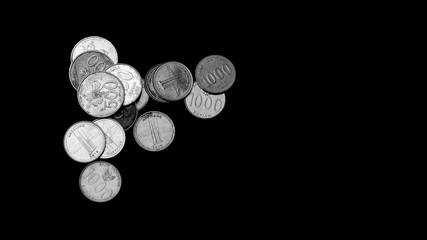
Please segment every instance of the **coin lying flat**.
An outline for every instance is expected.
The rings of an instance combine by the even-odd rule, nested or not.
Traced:
[[[100,127],[103,132],[105,136],[106,143],[104,153],[99,157],[102,159],[106,159],[111,158],[117,155],[123,148],[125,143],[126,137],[125,132],[123,128],[116,120],[110,119],[105,118],[103,119],[97,119],[93,121],[96,125]]]
[[[149,99],[149,96],[146,90],[145,91],[145,87],[143,87],[141,91],[141,93],[140,97],[137,102],[136,105],[137,110],[140,111],[147,103]],[[143,84],[142,86],[144,86]]]
[[[163,113],[155,111],[151,111],[143,114],[139,117],[135,124],[133,129],[134,137],[139,146],[147,150],[152,151],[159,151],[164,149],[168,147],[171,143],[174,137],[175,133],[175,129],[174,125],[172,121],[168,116]]]
[[[157,91],[162,98],[170,101],[174,101],[182,99],[186,97],[190,92],[192,88],[193,83],[193,79],[190,70],[186,66],[181,63],[177,62],[168,62],[161,65],[155,72],[152,80],[154,85],[155,90]]]
[[[100,52],[96,51],[87,51],[77,56],[75,60],[71,64],[69,70],[69,76],[71,83],[76,90],[81,83],[86,77],[92,73],[104,71],[114,64],[112,60],[106,55]]]
[[[78,92],[78,101],[83,110],[90,115],[94,117],[100,118],[107,117],[115,113],[123,104],[125,95],[123,86],[120,80],[111,73],[101,72],[97,72],[90,75],[83,81],[79,87]]]
[[[146,77],[146,81],[145,83],[147,92],[150,96],[150,97],[159,102],[165,103],[169,102],[160,97],[156,90],[155,90],[153,82],[153,78],[154,74],[157,69],[157,68],[161,66],[161,64],[157,64],[148,71]]]
[[[141,81],[143,81],[141,77],[136,69],[129,65],[120,63],[121,64],[116,64],[108,68],[106,72],[112,73],[114,75],[121,81],[124,87],[125,91],[125,95],[124,106],[126,106],[136,101],[141,94],[142,86]]]
[[[196,81],[190,94],[186,97],[185,102],[188,111],[198,118],[206,119],[214,117],[220,113],[224,107],[225,103],[225,94],[216,95],[212,95],[203,91],[198,85]]]
[[[137,119],[138,111],[134,102],[133,104],[123,107],[122,109],[113,116],[113,119],[117,121],[122,126],[124,130],[127,130],[132,127],[136,120]]]
[[[103,53],[109,57],[113,62],[114,64],[118,63],[118,55],[116,50],[112,43],[106,39],[98,36],[91,36],[83,39],[78,42],[74,47],[71,53],[70,59],[72,63],[76,57],[80,54],[87,51],[93,51],[95,50]]]
[[[233,84],[235,82],[236,72],[234,67],[230,60],[222,56],[216,55],[212,55],[204,58],[199,62],[196,68],[195,75],[196,80],[201,88],[206,91],[210,93],[221,93],[229,89]]]
[[[79,182],[80,188],[84,196],[91,200],[95,202],[105,202],[110,200],[114,198],[118,193],[121,187],[122,181],[121,176],[119,172],[116,167],[111,164],[107,162],[101,161],[97,161],[90,164],[84,168],[79,178]]]
[[[65,150],[69,157],[76,161],[86,163],[94,160],[101,156],[105,148],[105,138],[104,134],[100,128],[96,125],[90,122],[86,121],[82,121],[74,124],[67,130],[64,139],[64,146]]]

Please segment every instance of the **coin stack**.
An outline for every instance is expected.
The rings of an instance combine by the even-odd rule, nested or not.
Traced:
[[[162,103],[167,103],[184,99],[187,110],[196,117],[206,119],[214,117],[221,112],[225,104],[225,91],[233,85],[236,74],[234,66],[227,58],[217,55],[213,55],[206,57],[199,62],[196,68],[194,81],[191,72],[184,64],[174,61],[158,64],[150,68],[143,79],[135,68],[128,64],[118,63],[117,51],[110,41],[98,36],[90,36],[79,41],[72,50],[70,59],[69,78],[72,85],[77,91],[78,101],[81,108],[89,115],[97,119],[90,121],[80,121],[69,127],[64,136],[64,147],[68,156],[77,162],[86,163],[92,162],[84,168],[80,175],[80,188],[84,196],[95,202],[104,202],[113,199],[119,191],[121,186],[121,176],[117,169],[112,164],[105,161],[93,161],[99,159],[109,159],[117,155],[124,147],[126,139],[125,131],[133,127],[133,134],[136,142],[143,149],[154,152],[163,150],[171,144],[175,135],[175,127],[171,119],[164,113],[157,111],[145,112],[138,117],[138,111],[144,108],[150,98]]]

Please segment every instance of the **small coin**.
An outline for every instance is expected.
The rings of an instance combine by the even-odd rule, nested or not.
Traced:
[[[176,101],[185,98],[190,92],[192,88],[193,82],[193,78],[190,71],[186,66],[181,63],[177,62],[168,62],[161,65],[155,72],[152,80],[154,85],[155,89],[163,99],[171,101]]]
[[[72,125],[66,132],[64,139],[64,146],[65,150],[69,157],[78,162],[86,163],[94,160],[101,156],[105,148],[105,137],[103,131],[96,125],[90,122],[86,121],[81,121]]]
[[[131,66],[126,64],[120,63],[121,64],[116,64],[108,68],[106,71],[115,75],[122,83],[124,87],[125,91],[125,95],[124,106],[126,106],[136,101],[141,94],[142,86],[141,81],[143,81],[137,70]]]
[[[114,198],[118,193],[121,187],[122,183],[121,175],[120,174],[116,167],[109,163],[104,161],[97,161],[90,164],[84,168],[80,175],[79,180],[79,185],[82,192],[84,196],[91,200],[95,202],[105,202],[110,200]]]
[[[76,57],[80,54],[87,51],[93,51],[95,50],[103,53],[109,57],[113,62],[114,64],[118,63],[118,55],[116,50],[112,43],[106,39],[98,36],[91,36],[83,39],[78,42],[74,47],[71,53],[70,59],[72,63]]]
[[[224,107],[225,103],[225,94],[216,95],[212,95],[203,91],[198,85],[196,81],[190,94],[186,97],[185,102],[188,111],[198,118],[206,119],[214,117],[220,113]]]
[[[96,51],[87,51],[77,56],[75,60],[71,64],[69,70],[69,76],[72,86],[77,90],[82,81],[90,74],[96,72],[100,72],[104,71],[114,64],[110,58],[106,55],[100,52]]]
[[[120,111],[116,113],[113,117],[116,121],[120,123],[124,130],[127,130],[132,127],[136,120],[137,119],[138,111],[134,102],[133,104],[123,107]]]
[[[137,110],[140,111],[147,103],[149,99],[149,96],[146,90],[145,91],[145,87],[143,87],[141,91],[141,94],[139,99],[137,103],[136,104]],[[145,84],[141,85],[144,86],[144,85]]]
[[[156,111],[151,111],[143,114],[139,117],[135,124],[133,129],[134,137],[139,146],[149,151],[158,151],[162,150],[166,148],[170,145],[174,138],[175,134],[175,129],[174,125],[172,121],[166,114]]]
[[[103,153],[100,157],[102,159],[106,159],[111,158],[117,155],[123,148],[125,143],[126,137],[125,132],[122,126],[116,121],[112,119],[105,118],[103,119],[97,119],[92,122],[99,126],[104,133],[106,141],[105,149]]]
[[[210,93],[221,93],[227,90],[232,86],[235,81],[236,76],[236,72],[234,67],[230,60],[222,56],[216,55],[212,55],[204,58],[199,62],[196,68],[195,75],[196,80],[201,88],[206,91]]]
[[[100,118],[107,117],[115,113],[123,104],[125,95],[123,86],[120,80],[111,73],[101,72],[93,73],[86,78],[79,87],[78,92],[78,101],[83,110],[90,115],[94,117]]]
[[[146,80],[145,83],[147,92],[150,96],[150,97],[159,102],[165,103],[169,102],[161,98],[155,89],[153,83],[153,78],[154,74],[157,69],[157,68],[161,66],[161,64],[157,64],[148,71],[145,80]]]

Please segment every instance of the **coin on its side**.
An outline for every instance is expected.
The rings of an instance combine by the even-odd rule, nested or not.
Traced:
[[[124,106],[126,106],[136,101],[141,94],[142,86],[141,81],[143,81],[140,75],[136,69],[131,66],[127,64],[120,63],[112,66],[105,71],[114,74],[121,81],[124,87],[125,91],[125,95]]]
[[[113,62],[114,64],[118,63],[118,55],[116,49],[111,42],[106,39],[102,37],[96,36],[90,36],[80,40],[74,47],[72,50],[70,59],[72,63],[76,57],[80,54],[87,51],[93,51],[95,50],[103,53],[109,57]]]
[[[80,175],[79,180],[79,185],[82,192],[84,196],[91,200],[95,202],[105,202],[110,200],[114,198],[118,193],[121,187],[122,183],[121,175],[115,166],[107,162],[101,161],[97,161],[90,164],[84,168]]]
[[[222,93],[230,88],[234,84],[236,76],[236,71],[231,61],[224,57],[219,55],[212,55],[204,58],[199,62],[196,68],[195,72],[195,76],[196,80],[201,88],[207,92],[217,94]]]
[[[168,62],[161,65],[155,72],[153,78],[153,84],[155,89],[163,99],[171,101],[176,101],[185,98],[190,92],[192,88],[193,82],[193,78],[190,71],[186,66],[181,63],[177,62]]]
[[[81,121],[72,125],[66,132],[64,139],[64,147],[67,154],[70,158],[76,161],[85,163],[90,162],[96,159],[101,156],[104,151],[105,147],[105,137],[103,131],[96,125],[90,122],[86,121]]]
[[[142,87],[143,85],[143,87],[141,91],[141,93],[140,97],[137,102],[136,105],[137,110],[140,111],[147,103],[150,97],[149,96],[146,90],[144,89],[146,89],[143,84]]]
[[[115,120],[122,126],[124,130],[127,130],[132,127],[136,120],[137,119],[138,111],[135,103],[132,104],[124,107],[112,117]]]
[[[126,137],[125,132],[122,126],[116,121],[112,119],[105,118],[103,119],[97,119],[92,122],[98,125],[101,129],[105,136],[106,143],[104,153],[99,157],[102,159],[106,159],[111,158],[117,155],[123,148],[125,143]]]
[[[225,103],[225,94],[214,95],[204,92],[198,85],[196,81],[190,94],[186,97],[185,102],[188,111],[197,117],[204,119],[208,119],[214,117],[220,113],[224,107]]]
[[[149,151],[158,151],[162,150],[166,148],[170,145],[174,138],[175,134],[175,129],[174,125],[172,121],[166,114],[156,111],[151,111],[143,114],[139,117],[135,124],[133,129],[134,137],[139,146]]]
[[[163,99],[162,99],[155,89],[154,86],[153,82],[153,78],[154,74],[158,67],[159,67],[163,64],[158,64],[149,69],[149,70],[146,75],[145,82],[147,92],[150,96],[150,97],[159,102],[163,103],[167,103],[169,102]]]

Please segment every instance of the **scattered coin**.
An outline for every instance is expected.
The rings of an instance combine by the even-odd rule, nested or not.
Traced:
[[[121,64],[116,64],[108,68],[106,71],[115,75],[122,83],[124,87],[125,91],[125,95],[124,106],[126,106],[136,101],[141,94],[142,86],[141,81],[143,81],[137,70],[131,66],[126,64],[120,63]]]
[[[196,81],[190,94],[186,97],[185,102],[188,111],[198,118],[206,119],[214,117],[220,113],[224,107],[225,103],[225,94],[216,95],[212,95],[203,91],[198,85]]]
[[[147,93],[155,100],[159,102],[165,103],[169,102],[161,98],[155,89],[153,83],[153,78],[154,74],[157,69],[157,68],[161,66],[161,64],[158,64],[153,67],[147,72],[145,86],[146,84]]]
[[[112,43],[106,39],[98,36],[91,36],[83,39],[78,42],[74,47],[71,53],[70,59],[72,63],[76,57],[80,54],[87,51],[91,51],[95,50],[103,53],[109,57],[113,62],[114,64],[118,63],[118,55],[116,50]]]
[[[103,153],[100,157],[102,159],[106,159],[111,158],[117,155],[123,148],[125,143],[126,137],[125,132],[122,126],[116,121],[112,119],[105,118],[103,119],[97,119],[92,122],[99,126],[104,133],[105,137],[106,143],[105,149]]]
[[[127,130],[132,127],[136,120],[137,119],[138,111],[134,102],[133,104],[123,107],[120,111],[116,113],[113,117],[116,121],[120,123],[124,130]]]
[[[196,80],[201,88],[206,91],[210,93],[221,93],[229,89],[233,84],[235,82],[236,72],[234,67],[230,60],[222,56],[216,55],[212,55],[204,58],[199,62],[196,68],[195,75]]]
[[[141,91],[141,94],[139,99],[136,104],[137,110],[140,111],[147,103],[149,99],[149,96],[146,90],[145,91],[145,87],[143,87]],[[144,86],[144,85],[145,84],[141,85]]]
[[[135,124],[133,129],[134,137],[139,146],[149,151],[159,151],[164,149],[168,147],[171,143],[175,135],[175,129],[174,125],[172,121],[166,114],[156,111],[151,111],[143,114],[139,117]]]
[[[155,72],[153,78],[153,84],[155,89],[163,99],[171,101],[179,100],[185,98],[190,92],[192,88],[193,83],[193,79],[190,70],[186,66],[181,63],[177,62],[168,62],[161,65]]]

